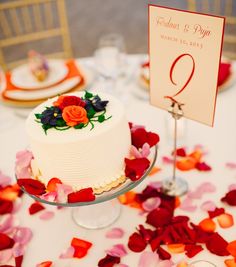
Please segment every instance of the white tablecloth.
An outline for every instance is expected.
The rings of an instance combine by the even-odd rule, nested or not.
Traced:
[[[48,221],[41,221],[37,215],[31,217],[28,213],[28,206],[34,201],[27,196],[23,196],[23,207],[17,215],[22,226],[26,226],[31,228],[33,232],[33,238],[27,248],[24,258],[23,267],[33,267],[38,263],[43,261],[50,260],[54,262],[56,267],[74,267],[93,267],[97,266],[97,261],[105,256],[105,250],[111,248],[112,244],[122,243],[126,244],[130,234],[134,232],[137,225],[144,222],[145,218],[138,215],[138,210],[122,206],[122,215],[113,226],[116,227],[121,227],[125,229],[125,236],[120,240],[114,240],[105,238],[105,234],[108,229],[94,230],[87,230],[75,225],[71,218],[71,209],[69,208],[56,211],[54,218]],[[190,151],[195,144],[202,144],[209,152],[205,159],[213,167],[212,171],[208,173],[193,171],[180,173],[188,182],[191,189],[204,181],[209,181],[216,185],[217,191],[214,193],[206,195],[203,199],[195,202],[200,205],[204,200],[214,200],[218,206],[223,206],[219,199],[228,191],[228,185],[232,183],[236,183],[236,171],[230,170],[225,167],[225,163],[229,161],[236,161],[236,84],[218,95],[215,119],[215,124],[213,128],[208,127],[192,121],[183,121],[186,126],[186,130],[184,133],[184,138],[180,139],[181,144],[190,148]],[[158,158],[157,165],[161,165],[161,157],[164,155],[170,155],[172,148],[172,144],[168,136],[168,124],[171,120],[170,116],[166,112],[151,106],[148,102],[139,99],[129,92],[138,90],[137,76],[134,76],[132,81],[127,83],[122,89],[129,94],[129,98],[125,100],[125,104],[129,121],[146,126],[150,130],[155,131],[160,134],[161,139]],[[14,126],[0,132],[0,170],[14,178],[14,165],[16,152],[25,148],[29,145],[24,128],[24,119],[19,117],[14,117]],[[87,240],[93,243],[88,255],[82,259],[59,260],[59,256],[70,244],[72,237],[76,237]],[[136,190],[139,191],[149,182],[153,180],[157,181],[171,175],[171,166],[163,166],[162,171],[152,177],[147,178]],[[210,254],[206,249],[197,255],[194,259],[206,259],[211,261],[218,266],[224,266],[224,257],[220,257]],[[122,258],[122,262],[131,267],[137,267],[140,254],[129,251],[128,255]],[[195,213],[184,212],[177,209],[176,213],[189,215],[192,221],[198,223],[201,219],[206,217],[206,213],[201,211],[199,207]],[[232,241],[235,237],[235,227],[223,230],[217,227],[217,229],[227,241]],[[133,56],[129,58],[130,64],[134,66],[140,62],[141,56]],[[236,222],[236,209],[231,207],[227,207],[227,211],[233,215]],[[174,261],[185,257],[180,254],[173,257]],[[8,110],[12,112],[9,108],[1,107],[1,111]],[[100,85],[93,84],[91,88],[95,89]],[[80,61],[86,63],[86,59]],[[51,207],[46,207],[50,209],[56,210]],[[203,263],[201,266],[207,266]]]

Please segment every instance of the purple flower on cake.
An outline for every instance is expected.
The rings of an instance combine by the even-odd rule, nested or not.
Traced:
[[[92,107],[96,112],[99,112],[104,111],[108,103],[108,101],[105,101],[101,100],[101,99],[97,94],[94,98],[90,99],[86,99],[86,105],[85,107],[88,112]]]
[[[47,124],[51,126],[57,126],[57,121],[62,118],[62,114],[60,109],[57,107],[51,107],[49,108],[48,108],[44,111],[43,112],[41,118],[41,123],[43,124]]]

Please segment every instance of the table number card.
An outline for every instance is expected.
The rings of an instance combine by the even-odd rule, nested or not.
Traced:
[[[213,125],[216,101],[218,73],[222,47],[225,18],[214,16],[167,8],[158,6],[149,5],[149,45],[150,67],[150,90],[151,104],[166,110],[170,108],[171,102],[175,101],[182,104],[182,109],[185,117],[211,126]]]

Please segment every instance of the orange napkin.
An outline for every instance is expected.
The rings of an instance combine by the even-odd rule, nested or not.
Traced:
[[[231,72],[231,64],[229,63],[225,63],[221,62],[220,64],[219,71],[218,82],[218,86],[222,85],[227,79],[230,76]]]
[[[75,77],[80,77],[80,83],[77,85],[79,86],[83,85],[85,83],[85,79],[81,72],[76,65],[74,60],[69,60],[65,63],[68,68],[68,73],[66,77],[64,79],[57,83],[51,86],[42,88],[37,90],[40,90],[49,88],[66,80],[67,79]],[[6,87],[4,91],[2,93],[3,97],[4,97],[8,98],[5,95],[6,92],[10,90],[27,90],[27,91],[31,90],[35,90],[37,89],[24,89],[16,87],[15,85],[11,83],[11,74],[12,73],[8,72],[6,74]]]

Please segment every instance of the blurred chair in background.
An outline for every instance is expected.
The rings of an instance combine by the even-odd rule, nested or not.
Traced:
[[[65,4],[64,0],[20,0],[16,1],[7,1],[0,3],[0,64],[5,70],[13,68],[26,60],[28,51],[34,49],[48,57],[59,58],[67,58],[72,57],[71,45],[69,35],[66,13]],[[25,50],[24,53],[17,53],[17,49],[21,49]],[[43,46],[48,51],[41,51]]]
[[[218,15],[222,15],[226,17],[226,24],[224,40],[223,53],[223,55],[231,59],[236,59],[236,15],[235,13],[236,7],[234,4],[235,0],[187,0],[188,2],[188,9],[192,11],[196,11],[206,13]]]

